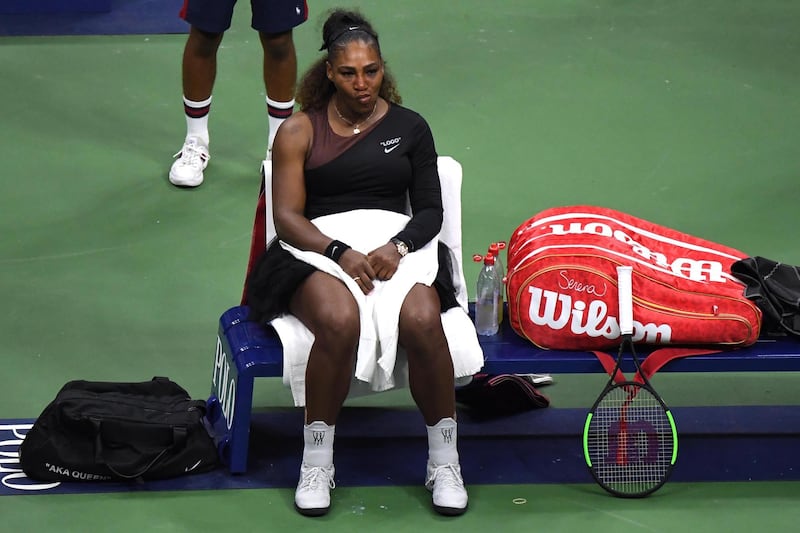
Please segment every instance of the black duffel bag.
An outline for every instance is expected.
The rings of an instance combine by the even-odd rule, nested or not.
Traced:
[[[42,412],[20,446],[20,466],[29,478],[42,481],[104,481],[165,479],[192,473],[206,472],[216,467],[219,461],[215,445],[204,422],[205,401],[192,400],[184,389],[167,378],[155,377],[151,381],[131,383],[72,381],[64,385],[55,398]]]

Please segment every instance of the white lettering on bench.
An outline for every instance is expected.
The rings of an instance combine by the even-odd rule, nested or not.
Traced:
[[[551,235],[564,236],[572,234],[593,234],[613,238],[626,245],[631,247],[632,252],[649,262],[661,267],[666,268],[676,275],[688,278],[695,281],[707,281],[725,283],[726,279],[722,265],[719,261],[697,260],[689,258],[676,258],[670,261],[663,253],[653,251],[639,243],[622,230],[614,229],[607,224],[600,222],[593,222],[585,224],[578,222],[572,222],[566,227],[562,224],[550,224]]]
[[[30,479],[24,473],[19,463],[19,448],[27,432],[33,426],[30,424],[20,424],[16,425],[0,425],[0,438],[12,437],[8,440],[0,440],[0,481],[5,486],[11,489],[23,491],[35,491],[48,490],[59,486],[60,482],[41,483]],[[4,434],[10,431],[10,435]]]
[[[222,412],[226,420],[227,428],[230,430],[233,424],[236,389],[236,378],[230,375],[230,361],[226,354],[220,337],[218,335],[215,357],[214,370],[212,380],[213,391],[219,401]]]
[[[608,339],[618,338],[620,334],[619,324],[616,317],[609,315],[606,303],[601,300],[591,300],[587,306],[586,302],[579,300],[574,301],[570,295],[542,289],[534,286],[528,286],[531,296],[528,314],[531,323],[538,326],[545,326],[557,331],[567,328],[575,335],[585,335],[593,338],[602,336]],[[633,341],[668,344],[671,339],[671,327],[667,324],[656,325],[652,323],[644,324],[634,320]]]

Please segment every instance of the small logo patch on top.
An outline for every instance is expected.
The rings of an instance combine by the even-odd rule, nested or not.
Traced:
[[[398,137],[390,139],[380,142],[380,145],[384,147],[384,152],[388,154],[394,150],[398,147],[402,137]]]

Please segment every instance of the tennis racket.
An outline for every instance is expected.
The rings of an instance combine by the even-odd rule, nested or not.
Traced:
[[[672,415],[665,403],[651,385],[640,365],[632,340],[633,330],[632,266],[617,266],[621,341],[611,378],[587,415],[583,435],[584,456],[592,476],[601,487],[613,495],[621,497],[643,497],[659,489],[667,480],[673,468],[677,456],[678,444],[677,432]],[[636,378],[630,382],[621,371],[621,361],[626,350],[632,355],[636,370]]]

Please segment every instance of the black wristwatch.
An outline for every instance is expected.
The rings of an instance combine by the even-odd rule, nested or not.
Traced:
[[[401,257],[405,257],[409,253],[409,249],[406,243],[401,240],[397,238],[392,238],[390,242],[392,242],[396,247],[398,253]]]

